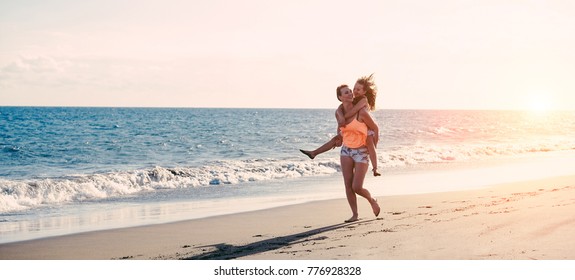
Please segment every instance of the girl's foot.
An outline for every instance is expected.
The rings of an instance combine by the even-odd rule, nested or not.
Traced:
[[[378,204],[377,199],[373,198],[372,203],[371,201],[372,210],[377,218],[380,213],[381,208],[380,207]]]
[[[306,155],[311,159],[315,159],[313,158],[316,156],[312,155],[313,154],[309,151],[307,151],[300,149],[300,153],[301,152]]]
[[[377,171],[378,170],[374,168],[373,171],[373,175],[377,177],[377,176],[381,176],[381,174]]]

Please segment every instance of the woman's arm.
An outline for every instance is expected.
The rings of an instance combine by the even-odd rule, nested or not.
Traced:
[[[347,119],[350,118],[354,116],[363,108],[367,108],[368,102],[367,104],[367,99],[368,98],[364,97],[360,99],[357,104],[354,105],[352,109],[348,112],[346,112],[344,116],[346,120]]]
[[[346,123],[346,121],[344,115],[343,105],[341,104],[340,104],[336,111],[335,116],[336,119],[338,124],[338,128],[340,127],[344,127]]]

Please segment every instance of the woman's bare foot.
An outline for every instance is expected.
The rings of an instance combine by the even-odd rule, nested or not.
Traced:
[[[381,176],[381,175],[377,170],[375,167],[373,170],[373,175],[376,176]]]
[[[346,223],[354,222],[359,220],[357,215],[355,215],[350,218],[344,221]]]
[[[377,201],[377,199],[373,198],[371,202],[372,210],[377,218],[380,213],[381,208],[380,207]]]
[[[311,151],[307,151],[300,149],[300,153],[301,152],[306,155],[311,159],[314,159],[315,157],[316,156],[311,154],[313,153]]]

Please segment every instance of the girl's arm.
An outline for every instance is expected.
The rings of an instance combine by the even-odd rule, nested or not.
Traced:
[[[377,146],[377,145],[379,138],[379,128],[369,113],[368,113],[366,109],[362,109],[360,112],[360,116],[363,122],[367,125],[369,129],[374,131],[373,140],[375,146]]]
[[[365,97],[364,97],[360,99],[357,104],[354,105],[352,109],[348,112],[345,113],[344,117],[347,119],[352,117],[356,115],[359,111],[360,110],[365,107],[366,109],[368,104],[367,102],[367,98]]]

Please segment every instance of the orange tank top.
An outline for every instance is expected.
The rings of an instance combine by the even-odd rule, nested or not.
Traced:
[[[358,121],[359,120],[355,119],[344,127],[340,128],[343,139],[343,144],[350,148],[359,148],[366,145],[367,133],[368,129],[366,124]]]

